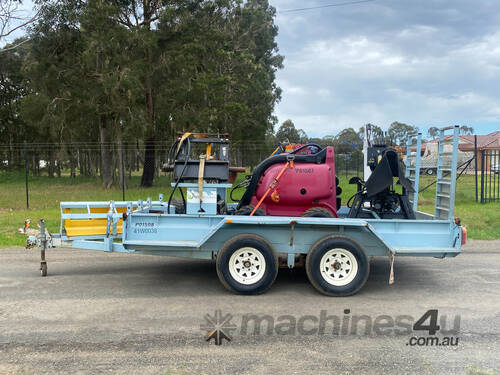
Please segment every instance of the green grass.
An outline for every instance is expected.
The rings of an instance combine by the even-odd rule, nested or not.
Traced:
[[[457,183],[455,210],[455,217],[461,218],[462,222],[467,228],[468,238],[473,239],[480,239],[487,240],[500,239],[500,202],[493,202],[482,204],[475,202],[475,179],[473,175],[462,175]],[[435,185],[419,195],[419,211],[434,213]],[[426,176],[422,176],[421,188],[434,180],[434,178]]]
[[[26,201],[24,185],[24,173],[0,172],[0,246],[25,245],[25,236],[17,234],[17,229],[23,225],[25,219],[29,218],[35,223],[41,218],[45,219],[49,230],[56,233],[59,228],[59,202],[64,201],[97,201],[122,200],[122,190],[117,186],[107,190],[102,187],[98,178],[72,177],[64,176],[60,178],[36,177],[30,176],[29,182],[30,190],[30,209],[26,211]],[[467,226],[469,239],[500,239],[500,202],[496,202],[484,204],[474,203],[475,193],[474,176],[466,175],[460,178],[457,185],[456,206],[455,216],[460,217],[463,224]],[[140,176],[134,175],[127,180],[128,188],[126,194],[127,200],[145,199],[149,196],[156,200],[159,193],[163,193],[167,198],[170,191],[170,181],[167,177],[163,176],[156,180],[154,187],[145,189],[139,186]],[[419,195],[419,209],[433,214],[434,204],[435,185]],[[355,191],[355,186],[347,184],[348,178],[340,174],[340,184],[343,189],[342,197],[344,203]],[[421,186],[427,185],[434,178],[422,175]],[[241,196],[244,190],[240,190],[235,196]],[[242,179],[244,175],[240,175],[238,180]]]
[[[24,173],[14,173],[0,172],[0,246],[25,245],[25,236],[17,234],[17,229],[23,226],[25,218],[30,218],[33,226],[41,218],[45,219],[49,232],[59,232],[60,216],[59,202],[64,201],[106,201],[113,200],[122,201],[122,189],[118,186],[114,186],[110,189],[105,189],[97,178],[78,177],[72,178],[66,176],[59,178],[37,177],[29,176],[29,199],[30,209],[26,210],[26,199]],[[167,177],[163,176],[156,180],[156,185],[151,188],[140,188],[140,176],[133,176],[127,180],[128,188],[126,192],[126,200],[132,200],[145,199],[149,196],[157,201],[159,193],[164,193],[167,200],[170,190],[170,181]]]

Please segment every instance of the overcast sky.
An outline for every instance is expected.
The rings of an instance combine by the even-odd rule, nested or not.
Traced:
[[[394,120],[418,126],[425,131],[430,126],[442,126],[454,124],[473,126],[479,134],[500,130],[500,0],[380,0],[343,6],[296,12],[282,12],[292,9],[347,2],[352,0],[269,0],[277,9],[278,41],[281,54],[285,56],[284,69],[278,73],[278,84],[283,89],[282,100],[275,109],[280,123],[289,118],[312,137],[333,134],[346,127],[358,128],[369,121],[386,129]]]
[[[292,9],[350,2],[354,0],[269,0],[277,10],[276,22],[279,27],[278,42],[281,54],[285,56],[284,69],[278,72],[278,84],[283,89],[282,100],[275,109],[280,123],[289,118],[312,137],[335,134],[347,127],[358,128],[368,122],[387,128],[394,120],[418,126],[425,132],[429,126],[442,126],[454,124],[473,126],[479,135],[500,130],[500,0],[376,0],[355,4],[294,12],[285,12]],[[27,9],[31,8],[31,0],[25,0],[23,6]]]

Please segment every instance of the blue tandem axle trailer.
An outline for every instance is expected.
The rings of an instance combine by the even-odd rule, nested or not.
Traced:
[[[266,291],[273,283],[280,267],[293,267],[303,265],[312,284],[319,292],[331,296],[345,296],[355,294],[368,279],[371,256],[388,256],[391,266],[389,282],[393,283],[393,265],[395,256],[411,256],[444,258],[458,255],[466,238],[465,229],[454,216],[454,203],[456,175],[456,157],[458,146],[458,128],[454,127],[453,148],[451,164],[445,165],[441,158],[438,166],[435,211],[433,215],[417,211],[420,152],[413,154],[415,167],[411,167],[411,136],[408,142],[406,177],[413,181],[416,189],[409,202],[414,206],[415,219],[382,219],[372,212],[372,218],[348,218],[348,208],[343,206],[338,212],[339,218],[218,215],[213,211],[209,197],[217,194],[225,196],[226,184],[206,184],[203,193],[203,212],[191,213],[179,214],[160,197],[158,201],[114,202],[61,202],[61,232],[48,238],[43,227],[38,241],[42,248],[41,274],[47,275],[45,248],[56,244],[97,251],[162,255],[216,260],[217,275],[224,286],[234,292],[242,294],[257,294]],[[444,155],[445,145],[444,128],[440,137],[440,152]],[[197,184],[186,184],[187,190],[196,193]],[[415,138],[419,149],[421,135],[416,133]],[[201,207],[199,200],[194,205]]]

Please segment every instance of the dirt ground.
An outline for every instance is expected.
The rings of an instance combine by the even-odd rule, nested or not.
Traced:
[[[266,374],[270,373],[343,374],[494,374],[500,371],[500,241],[470,241],[458,257],[445,259],[397,258],[395,265],[396,284],[388,286],[389,266],[387,259],[377,258],[372,261],[369,281],[357,295],[344,298],[329,298],[319,294],[311,287],[303,270],[282,270],[270,292],[252,297],[234,295],[223,288],[217,278],[213,261],[179,259],[157,256],[113,254],[67,249],[48,250],[48,277],[39,277],[39,251],[16,248],[0,250],[0,374],[63,373],[184,374]],[[418,331],[399,333],[391,329],[356,332],[336,332],[328,328],[323,332],[310,333],[316,318],[324,314],[340,316],[368,316],[369,321],[395,321],[403,315],[414,322],[430,309],[438,309],[440,330],[435,337],[452,336],[459,339],[457,346],[414,346],[409,344],[411,337],[429,337],[428,332]],[[245,332],[242,325],[249,314],[271,317],[275,323],[287,315],[296,320],[309,316],[303,332],[267,332],[267,326],[258,334],[250,329]],[[229,332],[232,340],[219,346],[206,341],[207,331],[199,327],[206,324],[205,314],[214,315],[219,308],[223,315],[232,314],[231,322],[236,328]],[[446,335],[441,331],[451,328],[458,316],[460,320],[457,332]]]

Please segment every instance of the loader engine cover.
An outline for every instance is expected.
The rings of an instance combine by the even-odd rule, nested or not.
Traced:
[[[296,155],[292,167],[286,169],[272,194],[268,194],[260,206],[269,216],[301,216],[309,209],[313,207],[322,207],[329,211],[333,217],[337,217],[337,202],[334,155],[334,147],[326,147],[316,154],[310,155]],[[252,179],[256,183],[255,190],[250,186],[239,205],[249,204],[255,207],[283,167],[286,159],[286,155],[281,154],[265,160],[255,169]],[[249,193],[254,192],[249,200]]]

